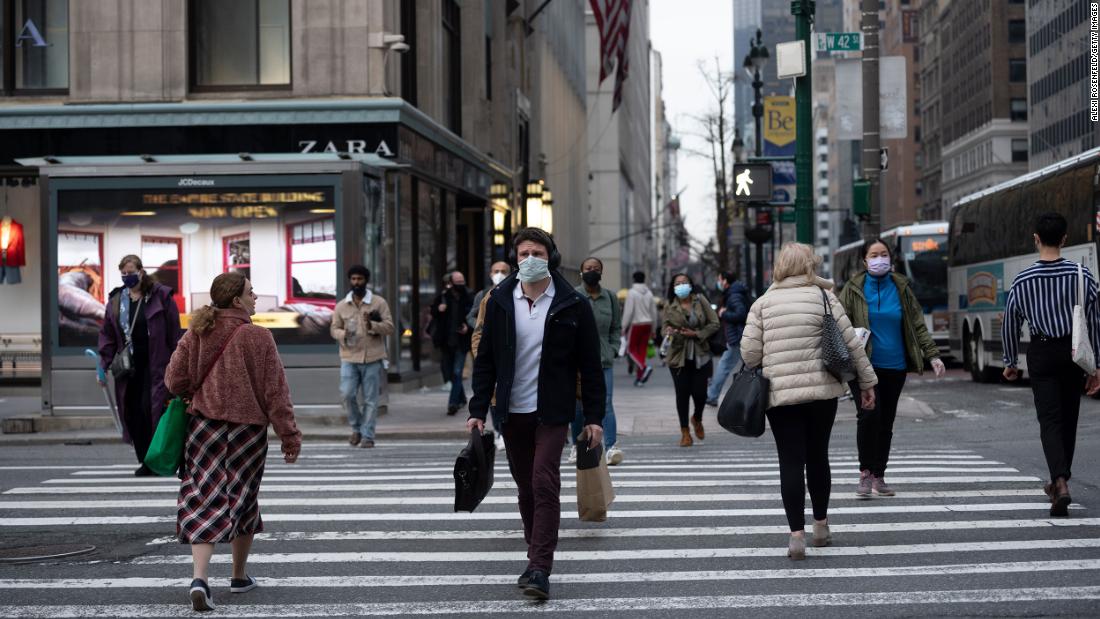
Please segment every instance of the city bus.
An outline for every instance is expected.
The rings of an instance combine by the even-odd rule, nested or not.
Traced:
[[[890,250],[894,260],[894,269],[911,280],[912,288],[923,309],[926,326],[940,350],[941,356],[945,358],[950,357],[948,330],[947,267],[948,222],[926,222],[896,227],[883,233],[880,238],[890,245]],[[840,246],[833,255],[833,273],[838,291],[853,276],[865,270],[862,253],[863,240]]]
[[[964,197],[955,204],[950,220],[949,239],[949,325],[951,351],[961,359],[975,382],[996,382],[1003,370],[1003,348],[1001,328],[1007,294],[1018,273],[1039,259],[1033,239],[1034,220],[1041,212],[1056,211],[1065,216],[1069,224],[1063,257],[1083,264],[1097,274],[1096,232],[1100,219],[1100,147]],[[1025,325],[1019,350],[1019,368],[1025,372],[1029,336]]]

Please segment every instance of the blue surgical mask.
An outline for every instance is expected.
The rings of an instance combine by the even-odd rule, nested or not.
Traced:
[[[530,256],[519,263],[518,277],[521,282],[527,283],[531,283],[543,280],[549,276],[548,261],[544,259],[534,256]]]
[[[677,297],[681,299],[687,298],[691,294],[692,290],[692,285],[685,283],[683,284],[679,284],[674,287],[674,292]]]
[[[721,282],[722,281],[716,281],[716,289],[719,291],[724,291],[724,287]]]

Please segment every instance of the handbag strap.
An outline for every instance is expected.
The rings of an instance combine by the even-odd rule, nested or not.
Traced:
[[[1083,265],[1078,262],[1077,295],[1077,305],[1084,307],[1084,282]]]
[[[827,293],[824,288],[819,288],[823,299],[823,305],[825,310],[825,314],[832,316],[832,311],[828,301]]]
[[[234,338],[238,331],[245,325],[241,324],[228,336],[211,364],[203,375],[198,383],[193,390],[193,394],[197,394],[207,378],[217,364],[230,343]]]
[[[126,340],[127,347],[132,345],[132,333],[136,325],[138,317],[138,313],[141,309],[144,301],[144,296],[137,301],[135,306],[132,300],[128,311],[131,316],[131,323],[128,330],[124,333]]]

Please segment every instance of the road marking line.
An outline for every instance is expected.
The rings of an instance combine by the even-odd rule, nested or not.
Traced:
[[[276,532],[255,534],[255,541],[261,542],[400,540],[404,541],[423,540],[518,539],[524,539],[523,530],[467,531],[458,530],[444,531],[434,530],[379,531],[374,530]],[[1100,518],[1069,519],[993,520],[899,522],[880,522],[861,524],[831,524],[831,531],[837,534],[986,529],[1013,529],[1063,527],[1089,527],[1100,526]],[[790,529],[785,525],[762,525],[757,526],[707,527],[669,527],[578,529],[565,527],[558,532],[561,539],[609,539],[614,538],[726,536],[788,534]],[[178,539],[173,536],[153,539],[145,545],[178,544]]]
[[[249,556],[250,564],[293,564],[366,562],[373,563],[447,563],[525,561],[528,557],[526,551],[470,551],[448,552],[426,551],[382,552],[350,552],[289,553],[254,553]],[[616,550],[559,550],[555,552],[555,562],[663,560],[726,558],[786,557],[787,547],[783,547],[678,548]],[[807,556],[836,557],[906,555],[973,552],[997,552],[1050,549],[1052,540],[1013,540],[1009,541],[961,542],[859,546],[807,547]],[[134,565],[167,565],[190,564],[193,560],[191,554],[136,557],[127,563]],[[1057,539],[1058,549],[1083,549],[1100,548],[1100,538]],[[232,556],[227,553],[212,556],[212,564],[232,564]]]
[[[159,499],[4,501],[0,501],[0,510],[9,509],[29,510],[46,509],[168,509],[177,507],[176,499]],[[619,503],[666,503],[687,502],[691,503],[769,501],[779,501],[782,497],[776,493],[751,493],[671,494],[657,495],[647,494],[618,494],[615,501]],[[309,506],[346,506],[451,505],[454,501],[453,496],[424,496],[420,497],[345,497],[313,498],[309,499]],[[1045,496],[1041,489],[1007,489],[1001,490],[907,492],[898,499],[923,499]],[[279,506],[302,506],[302,500],[297,498],[265,498],[260,499],[264,507]],[[517,498],[510,496],[490,496],[483,499],[482,504],[515,504]],[[832,497],[833,501],[863,501],[851,492]],[[560,497],[562,503],[576,503],[576,496],[567,494]]]
[[[677,571],[591,573],[554,573],[554,584],[667,582],[733,581],[750,580],[938,576],[998,574],[1100,570],[1100,559],[1054,561],[1026,561],[999,563],[974,563],[939,565],[851,568],[831,568]],[[343,576],[263,578],[260,582],[263,588],[353,588],[509,585],[515,583],[515,575],[473,575]],[[53,589],[84,589],[175,588],[186,585],[188,581],[179,578],[127,577],[104,579],[0,579],[0,590]],[[214,580],[212,584],[219,587],[229,583]]]
[[[269,513],[263,515],[264,520],[270,522],[309,522],[372,521],[391,522],[398,518],[404,521],[516,521],[519,517],[518,513],[512,510],[497,512],[454,513],[448,512],[408,513],[396,512],[366,513]],[[956,513],[1040,510],[1050,510],[1049,502],[1034,503],[1008,503],[956,505],[868,505],[857,507],[835,507],[829,511],[835,515],[850,514],[859,515],[897,513]],[[0,520],[0,527],[33,526],[76,526],[171,523],[177,519],[173,516],[93,516],[4,518]],[[779,516],[786,514],[782,508],[744,508],[737,509],[675,510],[635,510],[611,511],[608,518],[665,518]],[[1071,509],[1083,509],[1074,504]]]
[[[369,484],[285,485],[265,483],[261,488],[263,493],[290,492],[308,493],[329,492],[376,492],[385,491],[400,492],[453,490],[453,482],[443,482],[441,476],[435,476],[440,483]],[[146,486],[46,486],[18,487],[3,491],[3,495],[60,494],[137,494],[175,492],[179,483],[165,480],[172,483]],[[723,487],[727,488],[764,486],[773,487],[779,483],[779,479],[679,479],[616,480],[613,485],[617,488],[645,488],[649,489],[667,487],[683,488],[690,487]],[[987,476],[972,475],[963,477],[891,477],[890,481],[893,486],[901,487],[911,484],[964,484],[1021,482],[1040,483],[1039,477],[1021,475]],[[516,489],[513,481],[502,481],[494,484],[495,489]],[[562,480],[562,488],[576,488],[576,482]]]

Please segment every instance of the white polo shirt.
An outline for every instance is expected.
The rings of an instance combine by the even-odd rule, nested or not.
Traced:
[[[522,283],[516,283],[514,294],[516,335],[517,339],[514,378],[511,392],[509,409],[509,413],[531,413],[537,411],[540,366],[546,319],[556,291],[552,278],[550,284],[540,297],[532,301],[523,292]]]

